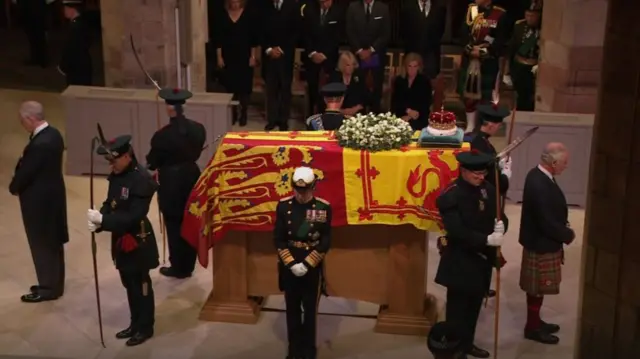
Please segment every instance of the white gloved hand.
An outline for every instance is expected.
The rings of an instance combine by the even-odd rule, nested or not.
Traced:
[[[495,247],[499,247],[502,245],[504,236],[503,237],[503,233],[495,232],[493,233],[487,237],[487,245],[490,246]]]
[[[503,221],[501,220],[497,221],[496,220],[494,227],[494,233],[499,233],[503,235],[504,235],[505,231],[505,226]]]
[[[88,228],[90,232],[95,232],[100,226],[90,221],[88,221]]]
[[[537,75],[538,67],[538,65],[534,65],[531,70],[531,73],[535,75]]]
[[[100,225],[102,222],[102,214],[98,211],[94,209],[88,209],[87,213],[87,217],[89,221],[95,224]]]
[[[512,79],[510,75],[504,75],[503,78],[503,83],[510,87],[514,86],[513,85]]]
[[[507,176],[508,179],[511,179],[512,173],[511,166],[512,168],[512,161],[510,157],[507,157],[500,160],[499,165],[501,169],[501,173],[506,176]]]
[[[308,268],[302,263],[298,263],[294,265],[291,268],[292,273],[298,277],[302,277],[303,276],[308,272]]]

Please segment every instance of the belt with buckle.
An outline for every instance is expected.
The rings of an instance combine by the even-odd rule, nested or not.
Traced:
[[[312,248],[318,245],[319,243],[319,241],[308,242],[298,241],[293,241],[291,240],[287,242],[290,247],[299,248],[306,248],[304,249]]]
[[[534,66],[538,64],[538,59],[536,58],[528,58],[518,55],[516,55],[515,58],[516,61],[521,64],[532,66]]]

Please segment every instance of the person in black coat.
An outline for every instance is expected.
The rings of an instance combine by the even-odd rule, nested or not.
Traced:
[[[363,78],[358,70],[358,63],[355,56],[350,52],[342,52],[338,61],[338,71],[333,73],[330,79],[330,83],[343,83],[346,87],[346,89],[341,107],[342,114],[346,116],[353,116],[359,113],[362,114],[364,113],[368,103],[368,92]],[[324,111],[326,105],[323,103],[322,110]]]
[[[154,293],[149,271],[159,266],[159,255],[156,240],[152,226],[147,216],[153,196],[158,185],[145,168],[138,164],[130,144],[131,136],[122,135],[107,143],[102,143],[95,152],[104,157],[110,164],[112,171],[108,178],[109,185],[107,197],[98,210],[92,208],[87,210],[88,227],[89,231],[98,233],[103,231],[111,232],[111,254],[122,283],[126,290],[131,320],[129,326],[115,335],[117,339],[127,339],[126,346],[135,346],[143,343],[154,335],[155,309]]]
[[[420,55],[424,62],[424,73],[430,79],[435,79],[440,72],[441,52],[441,41],[444,34],[447,18],[447,4],[440,0],[405,0],[402,6],[400,17],[400,32],[402,40],[404,44],[404,54],[415,53]]]
[[[395,78],[392,89],[391,106],[392,112],[398,117],[409,123],[413,130],[421,130],[428,125],[429,115],[432,97],[432,93],[431,84],[429,78],[422,73],[423,64],[420,55],[413,53],[409,53],[404,57],[403,74]]]
[[[311,116],[306,120],[307,128],[310,130],[317,130],[336,131],[341,127],[345,116],[341,112],[341,107],[344,100],[344,95],[346,91],[346,86],[340,82],[326,84],[322,87],[321,92],[325,102],[326,108],[324,113]]]
[[[47,123],[44,118],[42,105],[36,102],[30,101],[22,104],[20,110],[21,125],[30,133],[30,140],[16,166],[14,175],[9,186],[9,192],[19,198],[24,227],[35,267],[38,283],[30,288],[30,292],[20,297],[23,302],[33,303],[57,299],[64,294],[65,274],[64,245],[69,239],[67,219],[66,192],[62,169],[64,146],[63,138],[58,130]]]
[[[146,157],[148,169],[153,171],[157,170],[160,187],[158,191],[159,203],[166,227],[171,267],[162,267],[159,272],[165,276],[183,279],[191,276],[195,268],[197,252],[181,235],[181,229],[185,208],[190,194],[201,173],[200,169],[196,162],[200,156],[206,140],[206,131],[203,125],[185,117],[183,105],[192,95],[189,91],[176,89],[164,89],[158,94],[167,104],[167,112],[170,118],[169,124],[158,131],[152,137],[150,150]]]
[[[288,123],[290,114],[291,100],[291,87],[292,83],[296,44],[300,27],[300,8],[295,0],[268,0],[261,13],[263,21],[262,36],[262,52],[263,50],[262,72],[266,87],[267,105],[267,119],[268,123],[265,127],[265,131],[271,131],[277,127],[282,131],[287,131],[289,127]]]
[[[255,25],[257,18],[250,8],[246,8],[244,0],[225,0],[225,10],[217,12],[217,20],[212,23],[216,53],[217,65],[221,70],[221,82],[226,91],[233,94],[233,99],[239,101],[239,111],[233,110],[233,124],[239,122],[240,126],[245,126],[247,122],[247,113],[250,97],[253,87],[254,69],[258,55],[259,36],[258,29]]]
[[[91,30],[85,19],[81,14],[81,10],[84,5],[84,1],[80,0],[64,0],[64,15],[70,22],[69,32],[62,52],[62,55],[58,69],[60,73],[66,77],[67,86],[73,85],[88,86],[92,86],[92,61],[90,52],[91,40]]]
[[[478,358],[489,358],[490,354],[474,345],[476,325],[481,307],[490,285],[493,268],[500,265],[497,250],[503,243],[503,237],[508,227],[508,219],[502,210],[499,220],[496,218],[497,208],[495,188],[484,179],[491,175],[489,168],[495,157],[474,150],[458,154],[457,159],[460,164],[460,176],[440,194],[436,202],[442,221],[447,236],[440,238],[441,257],[434,282],[447,287],[446,312],[447,321],[461,330],[463,347],[466,354]]]
[[[555,178],[567,168],[569,154],[565,146],[559,143],[549,143],[542,154],[540,164],[529,171],[525,181],[523,194],[519,241],[523,248],[520,282],[521,289],[527,294],[527,320],[525,328],[525,338],[545,344],[558,344],[559,338],[553,334],[561,330],[558,325],[544,322],[540,317],[540,311],[545,295],[554,295],[559,294],[561,278],[561,267],[564,262],[564,245],[570,245],[575,238],[575,232],[571,229],[568,219],[568,211],[566,199]]]
[[[20,14],[22,26],[26,34],[30,52],[25,64],[31,66],[39,66],[43,68],[47,68],[49,60],[47,36],[47,18],[49,15],[50,5],[54,0],[12,0],[17,6]]]
[[[344,8],[335,4],[333,0],[312,0],[301,7],[302,20],[305,51],[303,55],[303,60],[307,85],[309,105],[309,110],[312,114],[322,107],[318,104],[321,100],[319,94],[320,87],[327,83],[328,78],[335,70],[339,55],[339,45],[344,32]]]

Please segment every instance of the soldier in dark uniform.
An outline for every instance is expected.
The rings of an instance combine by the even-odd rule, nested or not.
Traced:
[[[151,148],[146,158],[149,170],[157,170],[160,187],[158,193],[159,203],[166,227],[169,247],[169,258],[172,266],[160,268],[160,274],[180,279],[190,277],[195,268],[197,252],[181,235],[181,229],[185,207],[192,189],[199,177],[201,172],[196,162],[200,157],[206,138],[206,131],[203,125],[185,117],[183,105],[193,95],[189,91],[178,89],[162,89],[158,95],[167,103],[167,112],[170,118],[169,124],[155,133],[151,140]]]
[[[447,236],[440,238],[441,258],[436,275],[435,282],[447,288],[446,317],[448,322],[457,327],[461,332],[463,348],[467,355],[479,358],[487,358],[491,355],[487,351],[474,346],[474,340],[477,321],[482,304],[491,283],[492,270],[497,264],[497,247],[502,245],[504,233],[508,227],[508,221],[503,211],[500,221],[496,219],[496,199],[495,187],[484,179],[492,174],[488,171],[495,158],[475,150],[457,154],[457,159],[460,164],[460,176],[438,197],[437,204]]]
[[[84,0],[64,0],[64,14],[66,18],[70,20],[69,33],[62,52],[62,55],[58,69],[66,78],[68,86],[73,85],[92,86],[92,61],[90,52],[91,40],[90,36],[91,32],[85,18],[81,15],[81,11],[84,5]]]
[[[303,58],[307,87],[310,113],[318,112],[320,86],[324,85],[329,77],[336,69],[339,53],[339,45],[344,33],[344,20],[345,10],[330,0],[310,0],[301,7],[305,53]]]
[[[292,185],[294,189],[294,196],[281,199],[277,206],[274,233],[274,239],[278,254],[279,286],[285,295],[288,342],[288,359],[313,359],[317,358],[316,337],[316,326],[317,308],[323,288],[323,259],[330,248],[332,211],[328,202],[313,195],[317,179],[311,168],[301,167],[295,170],[292,179]]]
[[[141,344],[154,335],[155,309],[154,294],[149,271],[159,266],[159,255],[153,228],[147,216],[152,198],[157,188],[156,183],[145,168],[139,165],[132,151],[130,144],[131,136],[123,135],[99,147],[96,152],[105,157],[111,164],[112,172],[108,178],[109,184],[107,197],[99,210],[89,209],[87,214],[89,230],[93,232],[107,231],[111,232],[112,256],[116,267],[120,273],[122,283],[126,289],[131,318],[130,326],[116,334],[117,339],[128,339],[125,345],[132,346]]]
[[[434,357],[434,359],[462,359],[465,355],[462,346],[462,338],[457,328],[449,322],[438,322],[430,329],[427,341],[428,348]]]
[[[523,111],[534,111],[535,107],[535,84],[536,74],[539,57],[539,52],[541,8],[535,0],[525,14],[525,19],[519,20],[515,24],[513,34],[509,46],[509,69],[510,79],[517,94],[517,109]]]
[[[340,128],[344,120],[344,116],[341,112],[341,108],[343,103],[347,87],[344,83],[331,83],[324,86],[321,91],[323,97],[326,105],[325,113],[321,114],[317,114],[310,117],[306,121],[309,130],[321,130],[334,131]]]
[[[475,3],[469,5],[462,31],[462,45],[465,46],[463,54],[458,86],[458,90],[465,103],[467,118],[467,133],[475,127],[475,114],[477,103],[487,103],[492,100],[492,94],[496,86],[496,80],[500,70],[500,58],[503,56],[507,39],[505,9],[492,5],[492,0],[475,0]]]

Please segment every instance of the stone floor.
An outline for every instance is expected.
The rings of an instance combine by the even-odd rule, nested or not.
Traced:
[[[211,289],[211,272],[200,267],[193,278],[183,281],[167,279],[153,273],[157,310],[156,336],[146,344],[135,348],[126,348],[123,343],[114,339],[113,334],[128,324],[128,311],[124,292],[108,254],[108,240],[104,234],[98,235],[98,260],[106,345],[106,349],[101,349],[98,332],[89,235],[86,229],[85,213],[88,203],[88,178],[66,177],[69,223],[71,239],[66,247],[67,261],[66,295],[58,301],[39,304],[22,304],[19,299],[35,281],[35,274],[22,225],[18,201],[5,190],[0,191],[0,319],[0,355],[58,358],[99,359],[152,358],[209,358],[222,359],[283,358],[285,351],[284,313],[265,312],[257,325],[242,325],[202,322],[197,320],[199,310]],[[503,271],[502,280],[500,327],[500,359],[573,358],[576,324],[579,277],[584,211],[573,209],[570,213],[570,220],[578,235],[577,240],[568,248],[561,296],[547,297],[543,311],[544,319],[562,325],[561,342],[558,346],[545,346],[522,339],[522,330],[526,316],[524,295],[518,288],[520,249],[516,238],[520,209],[518,205],[508,205],[507,212],[513,226],[508,234],[504,252],[509,262]],[[320,358],[405,358],[430,358],[423,338],[376,334],[372,332],[374,323],[373,319],[321,315],[319,319]],[[0,90],[0,112],[4,115],[0,125],[0,187],[7,189],[15,163],[28,139],[18,122],[17,111],[20,101],[37,100],[44,104],[48,120],[64,132],[63,115],[58,94]],[[377,307],[368,303],[347,301],[339,298],[323,298],[320,311],[333,313],[375,315]],[[495,301],[491,300],[483,311],[478,325],[477,345],[492,350]],[[435,244],[431,241],[430,246],[427,290],[435,295],[443,306],[444,289],[432,282],[438,260]],[[106,181],[97,178],[96,193],[98,198],[106,191]],[[269,298],[268,307],[282,308],[284,300],[280,297]],[[257,114],[252,117],[249,128],[260,129],[263,125]],[[152,208],[151,219],[157,224],[158,214]]]

